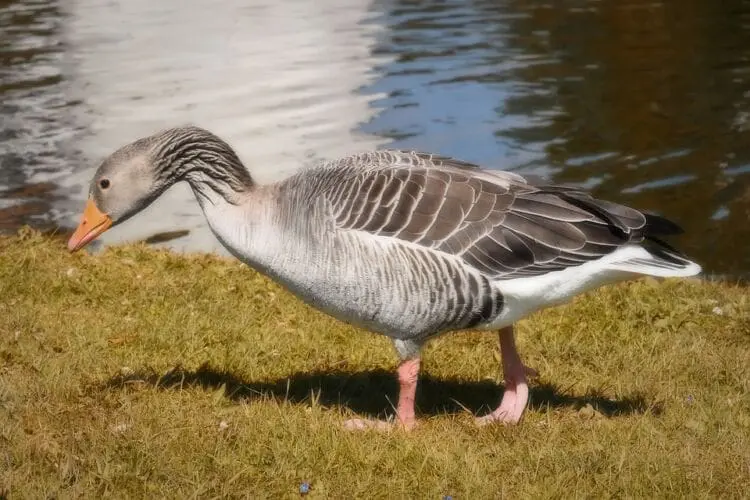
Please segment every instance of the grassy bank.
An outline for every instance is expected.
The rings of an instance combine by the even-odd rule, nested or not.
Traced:
[[[413,433],[349,433],[340,426],[350,416],[389,413],[396,394],[395,355],[387,340],[340,323],[305,306],[277,286],[236,261],[203,256],[183,256],[138,246],[111,249],[99,255],[67,254],[61,241],[30,232],[0,239],[0,486],[11,498],[96,497],[107,494],[115,498],[297,497],[301,482],[309,482],[311,498],[443,498],[660,496],[743,497],[750,491],[750,302],[747,289],[729,284],[646,280],[582,296],[571,305],[540,313],[519,325],[519,347],[526,362],[541,373],[532,386],[531,407],[520,427],[475,428],[472,414],[486,412],[500,397],[498,354],[493,334],[460,333],[435,340],[425,352],[418,404],[423,424]]]

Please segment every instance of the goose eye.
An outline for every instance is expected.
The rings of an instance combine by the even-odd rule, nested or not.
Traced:
[[[106,189],[110,186],[110,182],[109,179],[104,178],[99,181],[99,185],[101,189]]]

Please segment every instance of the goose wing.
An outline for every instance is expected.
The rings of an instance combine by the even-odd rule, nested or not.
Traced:
[[[596,199],[576,188],[533,183],[516,173],[485,170],[471,164],[444,157],[414,152],[381,151],[345,158],[336,164],[337,178],[326,191],[330,212],[339,230],[362,231],[385,238],[394,238],[456,256],[489,277],[500,279],[537,275],[581,264],[608,254],[624,244],[642,241],[649,225],[658,232],[669,234],[679,232],[679,228],[666,220],[627,207]]]

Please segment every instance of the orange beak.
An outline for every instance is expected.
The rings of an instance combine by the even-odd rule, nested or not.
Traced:
[[[112,221],[110,217],[100,211],[92,200],[88,198],[81,221],[73,234],[68,241],[68,248],[72,253],[82,248],[112,226]]]

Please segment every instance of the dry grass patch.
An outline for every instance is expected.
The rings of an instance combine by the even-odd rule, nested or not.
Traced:
[[[494,335],[464,332],[436,339],[425,352],[417,405],[423,423],[414,433],[347,433],[341,425],[348,416],[389,414],[396,395],[395,355],[388,340],[340,323],[305,306],[272,282],[237,262],[204,255],[187,256],[135,246],[112,248],[99,255],[69,254],[59,241],[25,230],[17,236],[0,238],[0,486],[11,498],[82,497],[146,498],[297,497],[301,482],[310,482],[310,498],[386,498],[611,497],[746,497],[750,487],[750,302],[746,288],[726,283],[645,280],[588,294],[567,306],[539,313],[520,325],[518,344],[525,361],[541,373],[532,386],[531,407],[520,427],[475,428],[472,415],[488,411],[500,398],[498,355]]]

